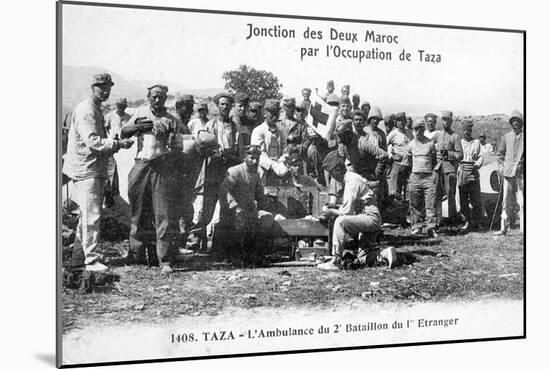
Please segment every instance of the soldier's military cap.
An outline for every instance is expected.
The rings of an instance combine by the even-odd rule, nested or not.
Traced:
[[[380,120],[383,120],[383,118],[381,110],[376,106],[374,106],[369,112],[368,120],[370,120],[372,118],[376,118]]]
[[[156,84],[147,88],[149,92],[150,91],[155,90],[155,89],[160,90],[166,94],[168,91],[168,87],[165,85],[160,84]]]
[[[261,103],[257,102],[251,102],[249,106],[249,111],[261,111],[262,106]]]
[[[289,165],[294,165],[298,164],[298,165],[303,161],[298,153],[291,153],[286,159],[286,164]]]
[[[345,96],[345,97],[340,98],[339,103],[340,105],[344,104],[348,105],[352,105],[351,100],[350,101],[349,97]]]
[[[245,153],[251,155],[255,156],[259,156],[261,155],[261,151],[260,146],[256,145],[249,145],[245,147]]]
[[[452,119],[453,115],[454,114],[450,111],[441,111],[441,118],[444,119]]]
[[[283,106],[290,107],[296,107],[296,99],[293,97],[292,97],[286,96],[288,97],[284,97],[282,103],[283,101]]]
[[[97,74],[93,76],[91,86],[97,85],[108,85],[113,86],[115,82],[113,82],[110,74],[104,73],[100,73],[102,74]]]
[[[342,134],[348,131],[353,131],[353,129],[352,120],[348,119],[346,119],[341,121],[337,124],[335,133],[338,135]]]
[[[427,118],[433,117],[431,118],[437,119],[437,115],[433,113],[427,113],[424,117],[427,121],[429,119]]]
[[[404,112],[399,112],[395,114],[395,119],[401,121],[406,121],[406,113]]]
[[[384,116],[383,120],[385,121],[383,122],[393,122],[395,119],[395,115],[393,114],[389,114],[385,116]]]
[[[479,137],[482,138],[486,138],[486,134],[483,132],[479,134]]]
[[[247,105],[250,101],[250,99],[248,95],[242,92],[237,92],[234,97],[235,103]]]
[[[218,104],[220,99],[223,98],[228,98],[231,104],[235,103],[233,98],[229,93],[223,92],[214,96],[213,100],[216,105]]]
[[[331,94],[329,94],[326,100],[326,103],[330,105],[339,105],[339,99],[337,95],[333,93]]]
[[[412,128],[415,129],[418,127],[425,127],[425,123],[424,119],[416,119],[418,120],[414,121]]]
[[[189,94],[183,94],[185,95],[181,95],[178,99],[177,102],[180,102],[187,105],[190,104],[194,104],[194,96]]]
[[[204,110],[207,110],[208,112],[208,103],[206,102],[201,102],[197,104],[197,111],[202,110],[200,109]]]
[[[352,117],[358,115],[362,116],[366,121],[367,117],[364,111],[363,111],[359,109],[358,110],[354,110],[352,113]]]
[[[366,101],[364,101],[360,103],[360,107],[361,109],[365,106],[369,106],[370,109],[371,105],[370,102],[369,102],[365,100]]]
[[[462,122],[462,126],[463,130],[467,129],[468,128],[472,128],[474,124],[472,120],[468,119],[467,119],[463,121]]]
[[[279,111],[280,109],[280,104],[279,100],[273,99],[267,99],[264,106],[265,110],[272,111]]]
[[[339,166],[345,167],[344,166],[344,158],[339,155],[337,150],[335,150],[328,153],[325,158],[322,165],[324,169],[330,172],[331,171],[335,168]]]
[[[128,103],[126,98],[120,98],[116,100],[115,105],[121,105],[128,106]]]
[[[509,120],[509,122],[512,122],[513,119],[518,119],[522,121],[523,123],[523,117],[522,113],[518,110],[513,110],[511,114]]]
[[[306,87],[307,88],[303,88],[302,91],[302,92],[307,91],[311,93],[312,90],[311,89]]]

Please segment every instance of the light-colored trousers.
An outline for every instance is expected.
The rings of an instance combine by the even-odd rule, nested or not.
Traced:
[[[501,229],[509,229],[510,223],[510,219],[513,215],[515,209],[519,204],[520,231],[523,232],[524,223],[523,214],[523,210],[524,202],[523,198],[524,188],[524,184],[523,177],[519,176],[513,177],[504,177],[503,188],[503,198],[501,220]]]
[[[345,244],[353,240],[359,233],[366,232],[378,232],[381,225],[381,218],[379,214],[373,213],[361,213],[363,214],[351,215],[341,215],[335,218],[332,239],[332,254],[342,256]]]
[[[81,247],[84,253],[85,260],[85,264],[92,264],[101,256],[97,251],[100,227],[100,221],[102,213],[102,207],[104,199],[105,178],[88,178],[90,179],[79,180],[74,182],[75,190],[76,194],[75,199],[80,209],[80,215],[73,247]]]

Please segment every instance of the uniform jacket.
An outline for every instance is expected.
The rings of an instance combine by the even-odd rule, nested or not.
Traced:
[[[436,136],[435,142],[437,153],[437,163],[434,169],[437,170],[442,169],[443,173],[451,173],[457,171],[458,164],[462,159],[463,155],[462,148],[459,136],[453,132],[450,134],[443,130]],[[448,159],[444,160],[441,154],[441,150],[448,150]]]
[[[105,127],[104,118],[99,106],[95,105],[91,98],[79,103],[73,113],[71,123],[68,134],[67,152],[64,159],[63,172],[69,177],[74,180],[80,180],[98,177],[103,178],[107,178],[108,161],[109,157],[118,150],[118,146],[114,140],[107,137]]]
[[[245,218],[256,218],[258,214],[258,206],[261,208],[265,203],[265,198],[264,189],[258,171],[250,172],[244,162],[228,169],[220,186],[219,194],[220,212],[220,217],[229,216],[237,206],[244,211]]]
[[[523,175],[524,167],[523,169],[524,159],[524,146],[523,142],[524,134],[523,129],[518,135],[513,131],[506,133],[500,143],[497,153],[497,159],[500,165],[503,169],[503,175],[506,177],[513,177],[517,175]]]

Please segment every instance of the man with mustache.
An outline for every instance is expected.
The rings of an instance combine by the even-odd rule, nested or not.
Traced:
[[[158,262],[161,267],[161,273],[170,273],[178,251],[176,241],[179,235],[179,218],[181,214],[181,204],[184,177],[181,165],[183,145],[181,132],[188,132],[180,120],[166,110],[164,105],[167,97],[168,87],[159,84],[149,87],[147,97],[150,104],[137,110],[127,124],[123,126],[121,134],[123,138],[136,136],[138,145],[134,166],[128,176],[128,193],[131,210],[130,248],[128,258],[128,263],[146,263],[146,252],[150,266]],[[156,248],[151,247],[155,239]],[[192,206],[190,216],[192,219]]]
[[[101,263],[102,255],[98,252],[99,230],[104,198],[105,185],[108,174],[108,162],[112,155],[120,149],[126,149],[132,146],[133,142],[127,139],[118,140],[107,137],[104,119],[101,109],[101,103],[109,98],[113,83],[110,75],[105,73],[94,75],[91,85],[91,93],[89,98],[77,105],[73,113],[71,124],[68,134],[67,151],[63,167],[63,172],[74,181],[76,200],[80,213],[71,261],[71,268],[78,268],[84,266],[87,271],[100,272],[107,270],[107,266]]]

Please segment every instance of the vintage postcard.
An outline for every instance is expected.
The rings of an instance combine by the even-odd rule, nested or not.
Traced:
[[[278,15],[61,1],[57,3],[58,49],[58,331],[57,366],[287,353],[408,344],[525,338],[525,235],[524,231],[525,115],[525,31],[310,17],[306,14]]]

